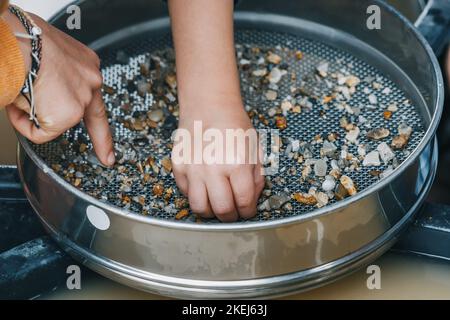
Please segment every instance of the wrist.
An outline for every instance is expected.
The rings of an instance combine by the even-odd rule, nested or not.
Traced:
[[[27,73],[31,70],[31,42],[27,39],[17,38],[18,44],[24,61],[25,69]],[[25,27],[21,23],[11,12],[7,11],[2,15],[3,19],[8,25],[13,32],[26,33]]]
[[[178,91],[178,96],[180,104],[180,109],[183,114],[184,111],[191,112],[197,111],[202,112],[210,112],[215,110],[230,109],[243,109],[243,104],[239,84],[239,80],[234,81],[231,79],[228,81],[220,81],[216,78],[209,81],[201,81],[200,79],[189,79],[189,81],[183,81],[179,82]],[[206,80],[206,78],[201,79]]]

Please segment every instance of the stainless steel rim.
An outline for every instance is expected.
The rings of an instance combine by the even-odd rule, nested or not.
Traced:
[[[56,241],[71,255],[85,265],[107,277],[124,284],[146,291],[179,298],[212,298],[216,299],[225,298],[269,298],[291,294],[311,289],[334,281],[348,274],[369,263],[387,251],[396,240],[401,231],[409,224],[425,198],[433,182],[437,166],[437,142],[435,137],[433,142],[430,163],[430,170],[423,187],[419,194],[417,201],[401,219],[381,236],[358,250],[337,260],[309,269],[284,275],[249,280],[231,281],[209,281],[193,280],[164,276],[138,270],[103,257],[96,255],[80,246],[50,226],[37,212],[39,217]],[[19,165],[19,175],[23,177],[23,173]],[[25,186],[25,192],[29,197],[29,191]],[[32,201],[31,205],[36,209],[36,205]],[[22,151],[18,147],[18,154]]]

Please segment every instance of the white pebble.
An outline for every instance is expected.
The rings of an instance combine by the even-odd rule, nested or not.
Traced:
[[[370,151],[365,157],[363,161],[363,166],[380,166],[381,162],[380,163],[379,152],[377,151]]]

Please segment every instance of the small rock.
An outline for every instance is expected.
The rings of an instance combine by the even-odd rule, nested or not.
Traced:
[[[157,197],[161,196],[164,192],[164,188],[163,185],[158,183],[159,184],[155,184],[152,189],[153,193],[153,195]]]
[[[409,140],[409,136],[401,134],[396,136],[392,139],[391,145],[393,149],[398,150],[403,149],[407,144]]]
[[[93,150],[89,150],[91,151],[88,151],[86,160],[92,165],[95,166],[105,167],[98,159],[94,151]]]
[[[271,209],[269,204],[269,200],[268,199],[264,201],[260,204],[259,203],[258,210],[261,211],[266,211]]]
[[[373,105],[376,105],[378,101],[377,97],[373,94],[370,94],[368,97],[369,103]]]
[[[329,175],[330,176],[326,176],[326,177],[322,184],[322,189],[326,192],[328,192],[334,190],[336,183],[334,177]]]
[[[265,96],[268,101],[272,101],[277,99],[277,92],[273,90],[268,90],[267,92],[266,90]]]
[[[395,157],[395,155],[393,151],[391,149],[386,142],[381,142],[377,147],[377,151],[378,151],[381,158],[385,164],[386,164]]]
[[[313,205],[317,204],[317,200],[315,196],[311,194],[303,193],[294,193],[292,196],[293,199],[298,202],[302,204],[309,205]]]
[[[265,69],[258,69],[253,71],[252,74],[253,76],[257,77],[261,77],[266,75],[267,73],[267,69],[263,68]]]
[[[139,80],[136,85],[137,87],[137,91],[139,95],[143,97],[148,93],[150,93],[151,88],[151,84],[145,80]]]
[[[175,89],[177,86],[177,79],[175,74],[168,74],[165,79],[165,81],[169,86],[170,88]]]
[[[360,156],[364,157],[367,153],[365,145],[358,145],[357,151]]]
[[[281,130],[283,130],[287,128],[287,119],[285,117],[281,116],[277,116],[276,118],[275,116],[275,123],[277,128]]]
[[[323,207],[327,205],[329,201],[329,198],[327,194],[323,192],[317,192],[315,195],[315,196],[317,203],[317,207],[319,208]]]
[[[321,156],[332,157],[333,157],[336,155],[337,149],[336,145],[334,143],[327,140],[326,139],[323,143],[323,145],[320,151]]]
[[[345,175],[344,175],[340,177],[340,182],[342,185],[347,191],[350,196],[351,196],[357,193],[357,190],[352,179],[349,177]]]
[[[378,166],[382,163],[380,163],[379,152],[377,151],[371,151],[365,156],[363,162],[363,166]]]
[[[180,220],[188,216],[189,214],[189,210],[187,209],[183,209],[181,210],[176,214],[175,218],[176,220]]]
[[[405,123],[403,123],[398,126],[398,134],[400,135],[404,135],[408,137],[412,134],[412,130],[413,131],[411,127]]]
[[[360,132],[360,129],[357,127],[356,127],[348,132],[347,133],[345,137],[346,140],[351,143],[356,143]]]
[[[334,168],[329,172],[329,175],[336,179],[337,180],[341,177],[341,173],[340,169]]]
[[[168,157],[166,157],[162,159],[161,162],[162,167],[168,172],[171,172],[172,170],[172,163],[170,158]]]
[[[391,112],[395,112],[398,111],[398,107],[396,103],[391,103],[387,108],[387,110]]]
[[[329,63],[327,62],[321,62],[316,68],[316,69],[320,76],[325,77],[327,76],[329,67]]]
[[[157,109],[148,112],[148,118],[153,121],[157,123],[161,121],[162,120],[164,115],[163,110],[159,109]]]
[[[274,53],[270,52],[267,57],[267,60],[269,63],[278,64],[282,61],[282,58],[278,55]]]
[[[349,194],[346,188],[340,183],[339,183],[336,188],[335,192],[335,196],[337,200],[342,200],[347,197],[349,196]]]
[[[327,173],[327,162],[321,158],[314,163],[314,174],[319,177],[324,177]]]
[[[384,128],[376,128],[371,130],[366,134],[367,138],[374,140],[379,140],[387,137],[390,135],[390,131],[388,129]]]
[[[389,87],[385,87],[382,92],[383,94],[387,95],[391,93],[391,89]]]
[[[283,101],[281,105],[281,109],[283,113],[283,114],[287,114],[287,112],[291,110],[293,107],[292,103],[290,101],[284,100],[286,101]]]
[[[267,113],[268,116],[272,118],[273,117],[278,113],[278,109],[276,108],[270,108]]]
[[[278,68],[276,67],[272,69],[267,78],[268,78],[269,82],[273,84],[277,84],[281,79],[284,73]]]
[[[353,87],[359,84],[360,83],[360,79],[358,77],[351,75],[346,78],[345,84],[349,87]]]
[[[292,152],[298,152],[300,148],[300,141],[298,140],[294,140],[291,142],[292,148]]]
[[[283,194],[278,194],[280,195],[272,195],[268,200],[268,202],[270,209],[275,209],[275,210],[279,209],[285,204],[290,201],[290,199],[287,195]]]

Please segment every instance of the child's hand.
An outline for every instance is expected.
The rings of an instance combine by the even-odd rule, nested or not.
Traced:
[[[7,106],[6,110],[10,121],[17,131],[34,143],[44,143],[54,139],[70,128],[76,125],[83,119],[92,140],[97,156],[102,163],[108,166],[113,165],[115,160],[113,151],[112,140],[101,92],[102,82],[102,76],[99,70],[100,62],[96,54],[90,49],[79,42],[53,27],[33,14],[33,18],[42,30],[42,59],[39,73],[34,85],[34,94],[37,118],[40,125],[39,130],[29,119],[30,106],[27,101],[20,95],[12,105]],[[31,61],[29,40],[21,40],[20,45],[29,71]],[[22,32],[20,23],[16,17],[7,12],[6,18],[13,30]]]
[[[169,4],[176,55],[178,90],[178,96],[180,104],[180,127],[193,132],[194,121],[202,120],[203,132],[208,129],[219,129],[223,134],[226,129],[251,129],[252,125],[243,107],[241,96],[234,44],[233,29],[233,0],[214,1],[206,0],[169,0]],[[176,181],[180,188],[189,198],[191,209],[202,216],[209,217],[217,216],[221,221],[235,221],[238,217],[249,218],[256,214],[256,203],[265,182],[256,162],[240,162],[245,164],[186,164],[178,165],[173,161]],[[243,146],[234,160],[242,159],[249,151]],[[233,152],[224,148],[224,154]]]
[[[239,146],[236,142],[236,152],[226,149],[226,129],[233,129],[254,130],[249,118],[241,105],[231,106],[222,105],[218,108],[207,107],[204,109],[198,106],[182,114],[180,118],[180,129],[187,129],[194,141],[194,121],[201,121],[203,134],[207,129],[219,129],[224,139],[223,164],[205,164],[193,164],[193,159],[191,164],[178,164],[174,161],[173,169],[177,183],[182,192],[188,196],[192,211],[206,218],[211,218],[215,216],[220,220],[226,222],[236,221],[239,217],[246,219],[253,217],[256,213],[257,200],[264,186],[264,178],[262,174],[260,165],[251,161],[250,153],[253,153],[253,159],[258,159],[257,146],[248,144]],[[210,143],[203,142],[203,149],[199,150],[201,154]],[[226,155],[233,155],[232,161],[227,160]],[[195,146],[193,140],[191,145]],[[203,161],[207,160],[203,156]],[[216,111],[211,112],[212,108]]]

